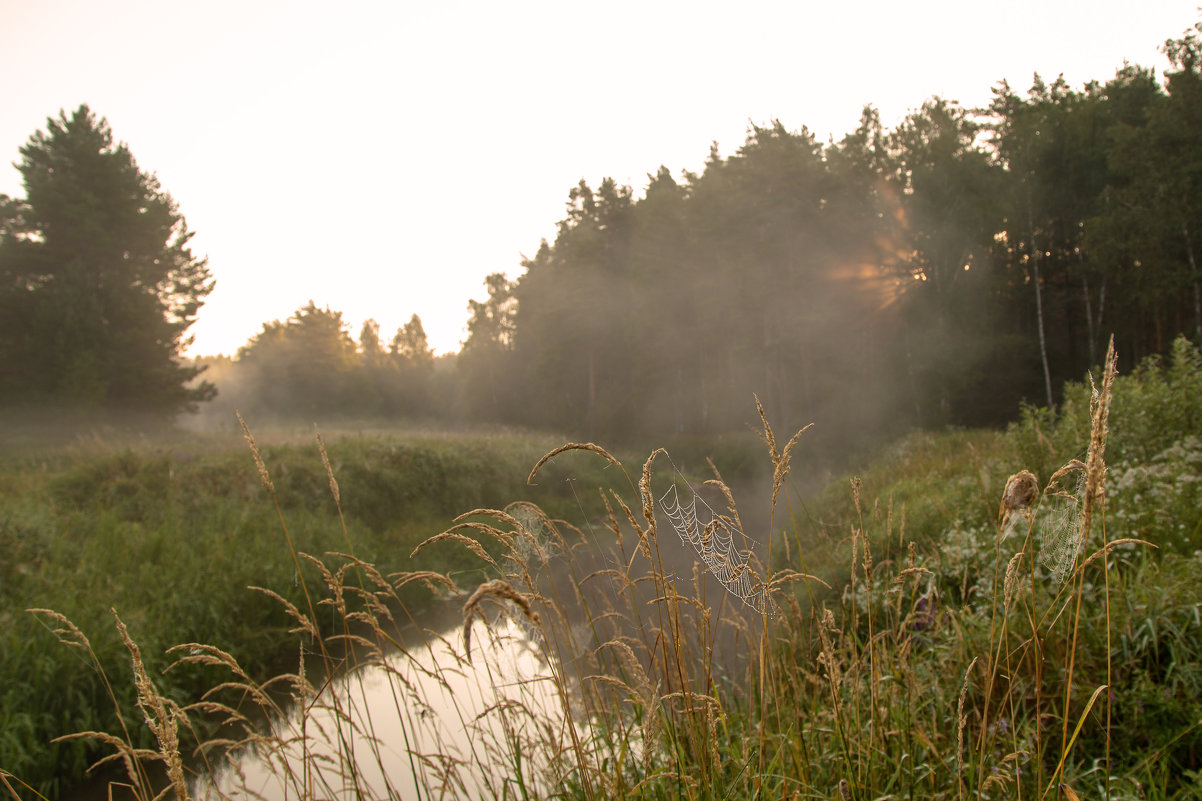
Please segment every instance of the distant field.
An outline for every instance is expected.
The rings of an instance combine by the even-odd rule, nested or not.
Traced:
[[[250,450],[240,431],[129,438],[108,431],[43,449],[28,441],[0,456],[0,691],[0,768],[50,789],[68,787],[103,750],[78,741],[50,746],[49,739],[72,731],[118,729],[106,688],[85,659],[57,642],[44,622],[23,610],[44,607],[65,615],[87,634],[100,661],[114,677],[128,676],[128,658],[114,630],[110,607],[118,612],[139,642],[150,669],[159,672],[170,660],[163,655],[168,646],[187,641],[214,643],[236,655],[248,669],[262,672],[295,655],[279,603],[249,586],[269,587],[295,603],[303,600],[280,516],[297,551],[320,556],[328,552],[350,553],[388,571],[436,568],[470,587],[485,573],[458,548],[431,548],[410,560],[414,545],[448,527],[463,512],[526,498],[576,519],[597,506],[596,488],[610,479],[592,459],[554,466],[531,488],[524,481],[535,461],[561,441],[527,432],[451,432],[345,426],[323,433],[344,516],[341,521],[312,427],[277,427],[254,432],[276,492],[280,514],[261,482]],[[196,672],[178,671],[156,678],[164,692],[181,702],[201,689]],[[412,584],[403,593],[404,600],[417,608],[429,592]],[[113,689],[133,709],[133,685],[122,682]],[[305,580],[321,583],[316,570],[305,565]]]
[[[238,737],[275,753],[300,746],[299,761],[278,762],[293,798],[363,797],[370,753],[337,737],[333,756],[314,757],[304,726],[352,719],[353,696],[326,689],[325,676],[353,678],[366,667],[380,670],[420,796],[520,798],[801,798],[878,799],[1195,799],[1202,767],[1202,354],[1182,339],[1169,363],[1069,387],[1059,410],[1027,408],[1007,431],[917,432],[881,448],[871,465],[811,496],[792,481],[804,443],[763,423],[758,489],[743,446],[717,442],[716,468],[737,463],[738,491],[675,468],[699,463],[702,444],[620,459],[596,447],[572,447],[539,466],[534,488],[525,484],[530,469],[557,441],[515,433],[458,435],[349,432],[327,440],[329,472],[317,448],[296,431],[257,436],[266,479],[238,438],[87,444],[8,457],[0,467],[0,546],[4,547],[0,745],[4,769],[55,793],[99,754],[140,745],[163,764],[183,796],[192,746],[216,735],[208,720],[227,718]],[[410,675],[419,649],[401,649],[392,610],[421,611],[429,588],[452,598],[475,628],[435,636],[464,666],[426,676],[447,689],[510,621],[537,650],[544,707],[510,699],[485,711],[500,724],[468,754],[405,746],[431,715]],[[260,723],[276,709],[270,687],[292,698],[293,730],[267,730]],[[83,729],[113,732],[107,748],[47,739]],[[613,553],[599,563],[582,556],[584,532]],[[185,719],[176,710],[222,680],[227,683]],[[743,533],[771,547],[750,554],[739,544]],[[484,509],[444,536],[458,514]],[[146,671],[129,680],[135,652]]]

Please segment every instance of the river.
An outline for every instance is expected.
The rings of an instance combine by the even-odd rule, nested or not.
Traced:
[[[605,781],[603,764],[639,762],[643,737],[629,712],[636,707],[654,719],[679,714],[663,710],[694,692],[702,696],[754,646],[765,594],[748,580],[743,557],[708,504],[670,488],[659,501],[666,519],[654,551],[655,569],[636,579],[630,569],[654,554],[632,540],[619,554],[614,540],[602,548],[594,535],[571,547],[551,536],[531,536],[529,546],[509,563],[521,593],[502,580],[488,582],[472,597],[493,586],[483,604],[467,632],[462,624],[411,628],[398,650],[376,653],[363,668],[335,671],[337,678],[315,689],[308,688],[253,746],[234,752],[227,765],[191,788],[198,799],[306,799],[523,797],[531,790],[540,795],[563,781]],[[587,715],[602,714],[608,722],[599,729],[590,726]],[[523,530],[537,533],[542,523],[528,518]],[[709,711],[693,709],[694,720],[708,719]]]
[[[434,633],[377,663],[338,678],[309,700],[303,715],[300,703],[273,725],[274,735],[255,747],[240,750],[214,777],[195,782],[191,790],[197,799],[310,799],[510,797],[522,795],[519,784],[541,788],[548,749],[552,752],[568,724],[555,673],[528,631],[504,615],[488,625],[478,620],[473,623],[471,662],[464,657],[462,625]],[[514,765],[512,753],[522,753],[524,762]]]

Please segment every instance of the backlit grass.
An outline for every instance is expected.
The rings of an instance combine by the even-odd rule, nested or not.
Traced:
[[[594,468],[589,510],[475,495],[443,533],[408,541],[402,567],[382,567],[358,544],[348,497],[354,485],[338,455],[282,470],[278,452],[261,451],[266,480],[252,472],[252,495],[276,532],[275,581],[253,580],[268,603],[251,628],[290,629],[298,659],[282,673],[250,664],[216,638],[177,637],[174,650],[143,636],[151,620],[119,612],[74,628],[58,613],[33,613],[114,688],[88,702],[99,708],[125,704],[127,725],[100,739],[125,767],[120,791],[151,799],[161,786],[182,799],[202,790],[179,776],[206,773],[235,755],[257,750],[297,798],[411,796],[376,777],[395,769],[373,745],[401,745],[418,797],[993,799],[1194,797],[1202,768],[1202,558],[1193,539],[1200,513],[1158,490],[1162,480],[1187,492],[1200,480],[1192,425],[1197,352],[1182,344],[1168,369],[1147,365],[1131,377],[1115,377],[1112,361],[1090,384],[1072,388],[1061,416],[1032,411],[1008,433],[916,434],[891,447],[873,467],[808,501],[790,491],[789,470],[805,453],[804,435],[783,445],[760,415],[771,477],[766,514],[750,516],[716,474],[681,476],[667,453],[658,450],[632,470],[598,444],[571,444],[530,460],[536,482],[567,460]],[[656,500],[673,483],[682,494],[709,491],[723,523],[761,543],[745,560],[772,602],[760,613],[714,579],[713,551],[684,544],[665,520]],[[447,690],[517,631],[542,668],[497,695],[485,712],[435,710],[412,670]],[[421,625],[407,590],[426,585],[462,615],[455,632]],[[308,491],[323,493],[351,522],[317,543],[305,535]],[[354,687],[367,676],[381,676],[391,702],[360,718]],[[214,690],[201,701],[167,684],[179,671]],[[1144,447],[1118,424],[1160,414],[1161,425],[1138,424],[1156,441]],[[467,747],[425,729],[434,721],[476,734]],[[206,793],[241,798],[236,778]],[[377,453],[356,478],[387,468],[387,458]],[[767,531],[742,531],[742,519],[767,519]],[[93,728],[65,714],[61,733]],[[423,656],[440,648],[453,660],[430,666]],[[436,548],[449,569],[420,566]],[[319,726],[334,752],[317,748]],[[447,478],[431,471],[431,493]],[[63,661],[39,656],[52,672]]]

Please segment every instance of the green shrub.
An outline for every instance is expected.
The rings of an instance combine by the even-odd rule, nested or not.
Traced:
[[[127,709],[134,705],[128,655],[112,631],[111,606],[138,636],[149,666],[159,670],[164,649],[180,642],[220,643],[251,670],[264,671],[295,654],[287,630],[292,625],[276,601],[247,587],[269,587],[299,607],[304,596],[274,507],[242,438],[193,438],[111,445],[101,441],[0,460],[0,761],[0,767],[55,794],[81,778],[85,767],[100,754],[95,745],[76,740],[51,746],[51,738],[82,729],[115,730],[114,706],[96,673],[24,609],[53,608],[89,633],[100,666],[115,679],[118,701]],[[524,485],[529,468],[551,447],[547,439],[516,435],[394,437],[385,433],[334,438],[327,449],[340,490],[345,520],[341,521],[317,446],[308,441],[277,444],[262,449],[295,550],[314,555],[348,551],[377,565],[382,572],[419,569],[480,570],[461,548],[433,546],[411,560],[413,548],[463,512],[525,496],[542,502],[556,514],[579,515],[598,506],[594,488],[614,479],[593,462],[575,464],[589,489],[576,494],[566,467],[550,465],[535,488]],[[156,678],[164,695],[184,701],[208,688],[198,673],[181,670]],[[412,608],[426,603],[430,593],[413,582],[399,596]],[[310,586],[323,582],[317,567],[304,563],[301,575]]]
[[[1157,356],[1147,358],[1129,375],[1119,375],[1114,385],[1107,453],[1108,463],[1144,464],[1179,441],[1202,430],[1202,355],[1197,346],[1183,336],[1173,342],[1167,365]],[[1071,382],[1065,386],[1063,403],[1055,410],[1024,405],[1019,420],[1008,431],[1023,464],[1045,481],[1070,458],[1082,458],[1089,443],[1091,385],[1087,382]]]

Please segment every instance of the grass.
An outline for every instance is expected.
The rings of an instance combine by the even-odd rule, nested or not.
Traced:
[[[350,488],[389,467],[385,456],[313,454],[307,469],[251,444],[262,465],[254,492],[282,534],[292,574],[256,593],[274,607],[266,626],[292,630],[294,665],[283,672],[258,672],[209,640],[181,637],[166,674],[147,661],[161,646],[135,645],[149,621],[122,616],[83,630],[58,613],[34,613],[103,678],[109,709],[129,701],[95,632],[108,631],[133,671],[134,715],[101,741],[125,768],[120,791],[141,798],[198,793],[185,774],[204,773],[246,748],[259,752],[295,798],[411,796],[396,786],[369,786],[386,772],[385,746],[401,746],[418,797],[923,799],[1194,798],[1202,772],[1202,555],[1197,550],[1198,507],[1176,502],[1163,485],[1190,491],[1199,481],[1194,384],[1202,373],[1196,350],[1179,344],[1167,368],[1148,363],[1130,377],[1116,377],[1111,359],[1094,384],[1070,387],[1060,414],[1030,409],[1010,431],[916,434],[889,448],[871,468],[807,501],[791,490],[790,471],[805,447],[804,434],[781,446],[761,410],[761,435],[771,470],[765,533],[743,529],[749,518],[715,469],[708,485],[681,476],[667,453],[656,449],[635,472],[593,443],[563,445],[530,462],[537,482],[569,460],[611,480],[597,496],[596,515],[474,496],[451,527],[404,547],[415,561],[383,570],[356,548],[356,520],[372,520],[372,504],[350,508]],[[708,491],[718,512],[697,522],[696,552],[668,526],[658,499],[673,484],[682,500]],[[457,634],[418,624],[409,589],[426,585],[462,614]],[[484,670],[498,690],[482,707],[433,708],[431,686],[455,698],[459,679]],[[306,541],[307,498],[320,490],[347,523],[323,542]],[[532,643],[538,668],[515,681],[488,660],[518,642]],[[199,702],[165,690],[166,678],[184,673],[213,690]],[[768,540],[723,562],[715,538],[725,532]],[[744,603],[748,577],[773,600],[762,612]],[[367,703],[359,691],[367,681],[382,681],[389,704]],[[437,551],[453,570],[423,569],[418,561]],[[440,492],[448,474],[429,468],[429,492]],[[474,732],[468,745],[452,741],[445,727]],[[4,778],[16,798],[34,797],[9,775]],[[239,798],[236,782],[207,792]],[[92,727],[73,719],[63,732]]]
[[[0,676],[0,765],[50,795],[58,795],[83,778],[86,768],[104,752],[87,741],[49,742],[58,735],[79,729],[118,731],[120,722],[97,663],[110,675],[127,674],[128,656],[108,609],[116,608],[142,648],[149,674],[159,676],[170,661],[164,651],[180,641],[219,643],[255,675],[272,675],[295,656],[296,650],[276,601],[247,587],[269,587],[294,604],[303,601],[301,588],[322,580],[318,568],[301,560],[299,576],[280,533],[277,500],[297,551],[352,553],[386,570],[435,568],[466,584],[483,577],[479,562],[455,548],[433,548],[411,561],[412,547],[446,526],[466,502],[492,506],[520,496],[579,514],[580,506],[563,471],[552,471],[538,488],[523,482],[528,466],[550,446],[527,434],[478,432],[471,435],[348,433],[331,436],[326,455],[342,481],[341,509],[336,505],[312,429],[304,438],[291,431],[268,431],[262,453],[274,472],[275,498],[262,486],[243,437],[130,440],[109,435],[53,449],[9,453],[0,464]],[[96,661],[58,645],[47,621],[24,612],[31,607],[54,609],[88,633]],[[208,676],[196,668],[174,670],[160,679],[160,692],[181,705],[207,688]],[[415,611],[428,603],[429,591],[409,584],[398,595]],[[121,679],[112,686],[122,710],[135,709],[134,685]],[[593,485],[609,480],[585,467],[583,475]],[[148,734],[131,726],[138,747],[148,746]],[[319,620],[324,632],[336,631],[329,612]]]

